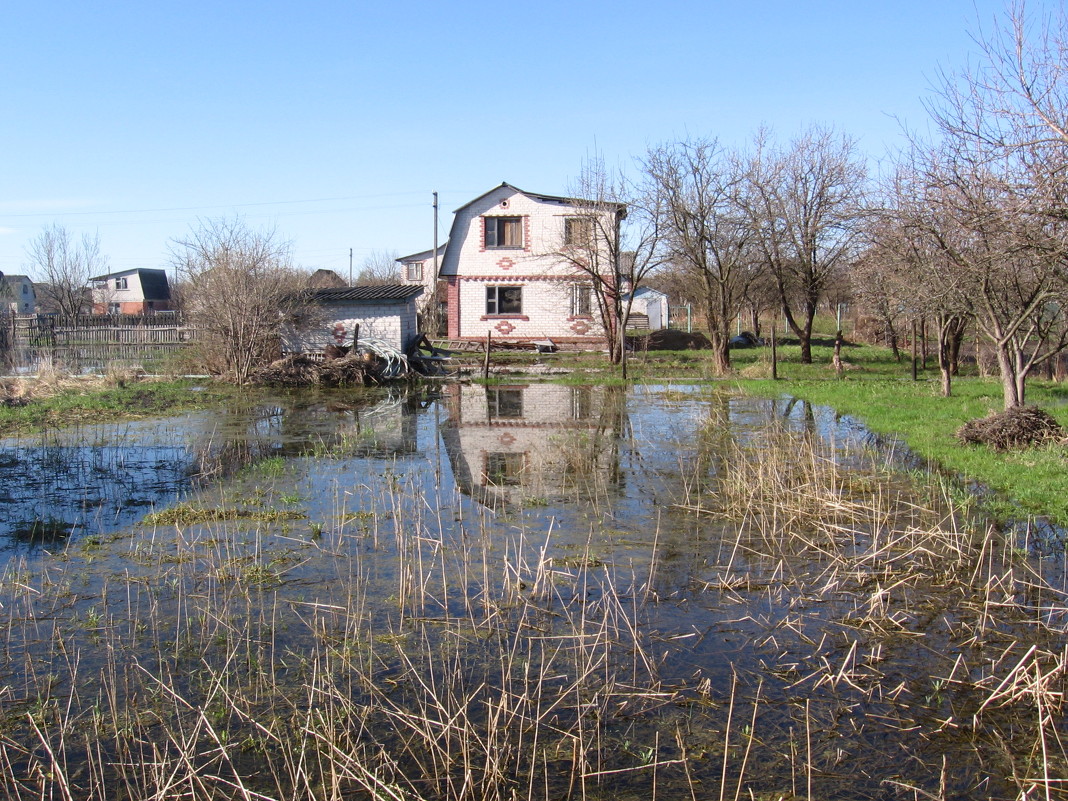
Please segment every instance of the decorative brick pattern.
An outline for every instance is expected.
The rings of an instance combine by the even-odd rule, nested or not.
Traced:
[[[448,249],[442,265],[443,276],[448,278],[449,337],[457,339],[480,339],[486,337],[486,287],[504,284],[523,287],[522,315],[508,315],[507,333],[495,328],[495,334],[514,340],[539,340],[547,337],[595,342],[603,337],[599,318],[585,318],[580,321],[571,316],[571,285],[588,279],[559,253],[563,247],[565,220],[583,211],[565,200],[527,195],[507,185],[493,190],[459,210],[453,224]],[[497,248],[486,248],[485,217],[503,214],[522,219],[523,248],[502,251]],[[493,323],[500,325],[505,320],[495,319]]]

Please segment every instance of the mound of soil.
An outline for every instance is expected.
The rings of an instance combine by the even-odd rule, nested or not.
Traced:
[[[674,329],[661,329],[652,332],[646,336],[633,338],[635,349],[662,350],[680,350],[711,349],[711,342],[701,333],[688,333]]]
[[[1063,438],[1064,432],[1060,425],[1047,413],[1035,406],[1022,406],[1013,408],[965,423],[957,432],[957,437],[961,442],[969,444],[985,444],[1000,450],[1028,447]]]

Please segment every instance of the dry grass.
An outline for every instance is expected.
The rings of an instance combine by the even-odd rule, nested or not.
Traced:
[[[642,562],[612,564],[596,554],[593,530],[584,549],[561,553],[554,524],[538,527],[536,515],[498,518],[459,496],[434,496],[393,468],[335,489],[329,520],[233,520],[221,515],[179,517],[111,543],[85,543],[66,557],[32,565],[13,561],[0,577],[0,775],[8,798],[315,799],[855,798],[1065,797],[1066,587],[1056,586],[1000,532],[973,524],[948,498],[920,499],[908,484],[889,472],[856,472],[809,436],[775,429],[739,442],[723,435],[723,418],[714,418],[662,527],[693,526],[686,537],[655,527]],[[588,489],[593,513],[603,523],[611,493]],[[665,585],[662,571],[688,570],[683,588]]]

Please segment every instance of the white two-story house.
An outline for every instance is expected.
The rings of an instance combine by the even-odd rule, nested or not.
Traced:
[[[590,270],[611,270],[607,241],[625,214],[624,205],[599,205],[591,201],[526,192],[504,183],[457,209],[439,273],[447,288],[448,338],[482,340],[488,337],[512,341],[538,341],[550,338],[555,342],[595,344],[604,338]]]
[[[90,278],[94,314],[115,314],[142,315],[171,310],[171,293],[166,271],[162,269],[135,268]]]

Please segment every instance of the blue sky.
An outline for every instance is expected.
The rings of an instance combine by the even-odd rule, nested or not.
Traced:
[[[186,234],[198,219],[241,214],[254,226],[273,226],[290,241],[299,265],[348,272],[350,247],[357,265],[372,251],[418,252],[433,242],[431,192],[441,194],[441,240],[445,240],[453,209],[503,181],[537,192],[566,194],[585,158],[598,153],[611,165],[631,166],[649,147],[684,136],[715,136],[727,143],[744,143],[762,123],[785,140],[809,123],[832,125],[858,139],[861,150],[876,162],[902,143],[901,126],[926,127],[923,105],[941,68],[960,68],[976,55],[970,35],[1005,11],[1002,0],[755,0],[482,3],[200,0],[97,3],[5,0],[0,9],[0,272],[24,272],[27,244],[43,227],[57,221],[76,233],[97,233],[114,269],[167,266],[169,241]]]

